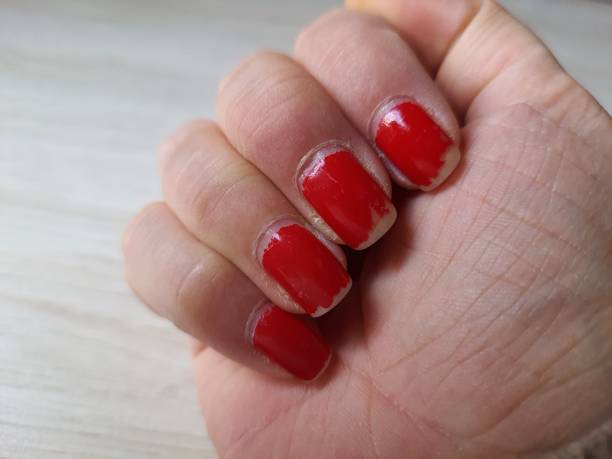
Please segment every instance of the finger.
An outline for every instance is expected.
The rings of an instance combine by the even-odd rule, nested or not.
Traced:
[[[300,34],[295,47],[296,57],[331,94],[351,121],[377,148],[394,179],[404,187],[430,190],[441,184],[453,171],[459,160],[459,126],[450,107],[418,58],[402,38],[385,22],[373,16],[344,10],[337,10],[322,17]]]
[[[587,131],[609,128],[601,124],[602,110],[570,76],[565,73],[551,53],[539,39],[495,2],[490,0],[459,0],[451,2],[439,0],[424,2],[417,0],[346,0],[347,6],[383,16],[394,25],[429,66],[443,92],[459,115],[468,122],[512,105],[525,104],[555,120],[578,125]]]
[[[351,287],[351,280],[345,269],[345,258],[340,248],[309,230],[298,212],[266,177],[233,149],[215,124],[203,121],[191,123],[182,129],[162,148],[161,161],[162,190],[168,204],[187,228],[201,241],[236,265],[273,302],[292,312],[306,312],[314,316],[322,314],[337,304]]]
[[[260,290],[231,263],[201,243],[188,232],[165,204],[157,203],[147,207],[136,216],[127,229],[124,238],[124,249],[127,279],[134,290],[153,311],[168,319],[202,343],[213,348],[228,357],[260,372],[276,375],[290,374],[301,379],[310,380],[322,373],[329,361],[331,352],[309,319],[290,314],[270,304]]]
[[[356,249],[363,249],[378,240],[394,222],[397,213],[390,200],[390,183],[383,166],[367,142],[348,121],[334,101],[306,70],[288,57],[273,53],[260,53],[250,58],[228,77],[220,87],[218,105],[220,124],[228,138],[241,154],[266,175],[307,219],[331,239],[345,243]]]
[[[453,40],[467,25],[476,14],[483,0],[431,1],[424,2],[420,0],[345,0],[346,6],[350,9],[366,12],[382,16],[399,31],[417,53],[431,73],[435,74],[444,56],[448,51]]]

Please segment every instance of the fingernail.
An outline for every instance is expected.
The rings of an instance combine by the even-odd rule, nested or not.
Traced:
[[[335,145],[328,145],[313,153],[301,171],[298,181],[303,195],[321,217],[347,245],[355,249],[366,248],[380,238],[393,224],[397,215],[395,208],[384,191],[361,165],[352,152],[343,147]]]
[[[331,358],[331,350],[314,327],[306,323],[304,319],[289,313],[272,304],[268,304],[258,311],[252,331],[252,343],[255,348],[277,364],[299,379],[306,380],[313,380],[325,370]]]
[[[421,106],[411,99],[403,97],[384,104],[377,111],[373,121],[373,136],[377,147],[389,167],[390,171],[399,182],[408,187],[421,189],[427,191],[433,189],[444,181],[452,172],[459,161],[460,155],[459,150],[452,140]]]
[[[305,312],[315,317],[321,315],[334,306],[343,298],[350,288],[351,280],[344,267],[333,253],[310,231],[301,225],[289,220],[285,220],[274,223],[261,236],[258,245],[258,256],[265,271],[280,284],[293,300],[303,308]]]

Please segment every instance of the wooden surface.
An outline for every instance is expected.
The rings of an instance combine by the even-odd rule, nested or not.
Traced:
[[[211,114],[217,80],[250,51],[263,47],[288,51],[297,28],[335,4],[331,1],[149,0],[1,0],[0,15],[0,458],[215,458],[197,407],[185,338],[167,324],[148,313],[130,293],[123,280],[118,238],[125,223],[141,205],[159,196],[155,147],[176,125],[194,116]],[[612,103],[612,6],[606,2],[525,0],[504,2],[551,44],[563,64],[611,110]]]

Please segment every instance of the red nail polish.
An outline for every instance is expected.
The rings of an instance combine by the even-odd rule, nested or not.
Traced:
[[[426,190],[434,188],[445,180],[453,170],[459,161],[459,151],[451,139],[438,125],[422,107],[408,99],[402,99],[393,101],[382,106],[374,120],[375,131],[374,136],[376,145],[391,166],[392,171],[405,185]]]
[[[370,245],[382,236],[394,222],[396,217],[395,208],[384,191],[362,166],[352,153],[342,147],[328,146],[316,152],[300,175],[299,184],[304,196],[316,211],[345,243],[355,249],[362,249]]]
[[[343,266],[335,255],[315,236],[309,230],[296,223],[283,221],[273,224],[260,238],[258,250],[262,265],[267,273],[276,280],[293,299],[309,314],[313,316],[321,315],[340,301],[351,287],[351,279]]]
[[[327,366],[331,357],[331,350],[312,324],[306,323],[305,318],[293,315],[272,304],[268,304],[260,311],[255,323],[252,334],[253,347],[298,378],[305,380],[315,379]]]

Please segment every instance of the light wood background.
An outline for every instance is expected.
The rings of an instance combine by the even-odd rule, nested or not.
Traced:
[[[299,27],[336,3],[330,0],[302,1],[180,0],[1,0],[0,5],[0,458],[215,458],[197,407],[185,337],[146,311],[130,293],[123,280],[118,237],[127,220],[142,204],[159,197],[155,146],[178,124],[197,115],[211,116],[217,80],[247,54],[260,47],[290,51],[293,36]],[[506,5],[541,34],[569,70],[595,94],[609,111],[612,107],[612,4],[604,2],[548,0],[507,0]]]

